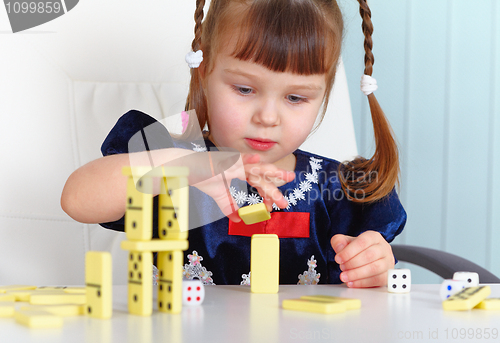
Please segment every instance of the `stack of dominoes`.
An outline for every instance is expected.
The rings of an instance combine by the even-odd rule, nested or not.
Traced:
[[[159,276],[158,285],[158,309],[163,312],[174,313],[180,313],[182,308],[182,279],[183,253],[188,247],[188,216],[189,206],[188,169],[183,167],[158,168],[154,169],[137,167],[132,168],[128,167],[123,169],[123,173],[128,176],[127,191],[127,204],[125,216],[125,231],[128,240],[121,243],[122,249],[129,251],[128,268],[128,307],[131,314],[147,316],[152,314],[152,268],[153,262],[152,253],[157,252]],[[153,217],[153,182],[160,179],[158,218],[159,239],[152,239]]]

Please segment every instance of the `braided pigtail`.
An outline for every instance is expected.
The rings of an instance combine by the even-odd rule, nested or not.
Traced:
[[[196,110],[197,122],[190,116],[188,125],[184,134],[184,138],[195,137],[199,130],[204,127],[207,120],[207,108],[206,99],[204,94],[200,72],[198,65],[193,66],[190,64],[191,79],[190,83],[188,96],[186,101],[185,110],[187,111],[192,110]],[[195,24],[194,32],[195,36],[192,42],[192,52],[189,53],[193,55],[201,49],[202,23],[204,15],[204,10],[205,0],[196,0],[196,7],[194,16]]]
[[[369,103],[372,119],[376,146],[374,155],[368,160],[360,157],[345,163],[341,167],[341,179],[342,186],[348,198],[352,201],[362,203],[373,202],[381,199],[390,193],[399,181],[399,157],[398,148],[391,127],[382,110],[375,96],[372,92],[376,89],[376,84],[373,78],[371,78],[374,61],[372,50],[372,37],[373,27],[371,19],[371,12],[365,0],[358,0],[360,7],[360,14],[363,20],[362,27],[365,38],[364,42],[365,56],[365,68],[362,83],[363,92],[367,95]]]

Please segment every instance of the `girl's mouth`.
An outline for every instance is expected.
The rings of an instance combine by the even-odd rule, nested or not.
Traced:
[[[246,138],[245,139],[246,143],[253,149],[261,151],[265,151],[270,149],[277,143],[275,142],[270,140],[257,138],[256,139]]]

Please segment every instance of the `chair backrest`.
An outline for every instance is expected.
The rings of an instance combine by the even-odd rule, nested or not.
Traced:
[[[193,36],[195,1],[84,0],[66,14],[52,21],[24,32],[11,34],[7,14],[0,11],[0,47],[0,114],[2,121],[0,128],[0,155],[2,159],[0,178],[3,182],[0,202],[0,284],[84,284],[84,253],[89,250],[104,250],[112,252],[114,259],[114,283],[126,283],[126,254],[119,246],[124,234],[106,230],[97,225],[88,225],[75,222],[60,209],[60,195],[66,179],[78,167],[100,156],[100,145],[119,117],[130,109],[138,109],[160,119],[182,111],[188,86],[189,70],[184,60]],[[341,66],[328,115],[320,130],[304,145],[305,149],[339,159],[348,158],[356,154],[356,150],[346,78]],[[169,122],[173,127],[180,127],[180,116],[172,116]]]

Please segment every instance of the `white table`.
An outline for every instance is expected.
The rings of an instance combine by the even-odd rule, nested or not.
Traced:
[[[259,343],[290,342],[443,342],[500,342],[500,311],[475,310],[462,312],[443,312],[439,295],[439,285],[413,285],[410,294],[390,294],[385,288],[363,289],[349,289],[342,285],[322,285],[318,286],[280,286],[279,294],[252,294],[248,286],[207,286],[205,301],[201,307],[184,307],[181,315],[170,315],[155,311],[151,317],[128,315],[126,300],[126,286],[114,286],[114,311],[112,320],[101,320],[84,317],[66,317],[62,329],[30,329],[18,324],[11,318],[0,318],[0,342],[95,343],[117,342],[122,343],[163,342],[255,342]],[[282,299],[295,298],[308,294],[319,294],[358,298],[362,301],[362,309],[330,315],[284,310],[280,307]],[[490,285],[492,289],[491,297],[500,297],[500,285]],[[493,340],[492,333],[495,329],[498,334]],[[460,337],[465,332],[465,339]],[[466,335],[472,332],[470,338]],[[489,332],[490,338],[485,337]]]

